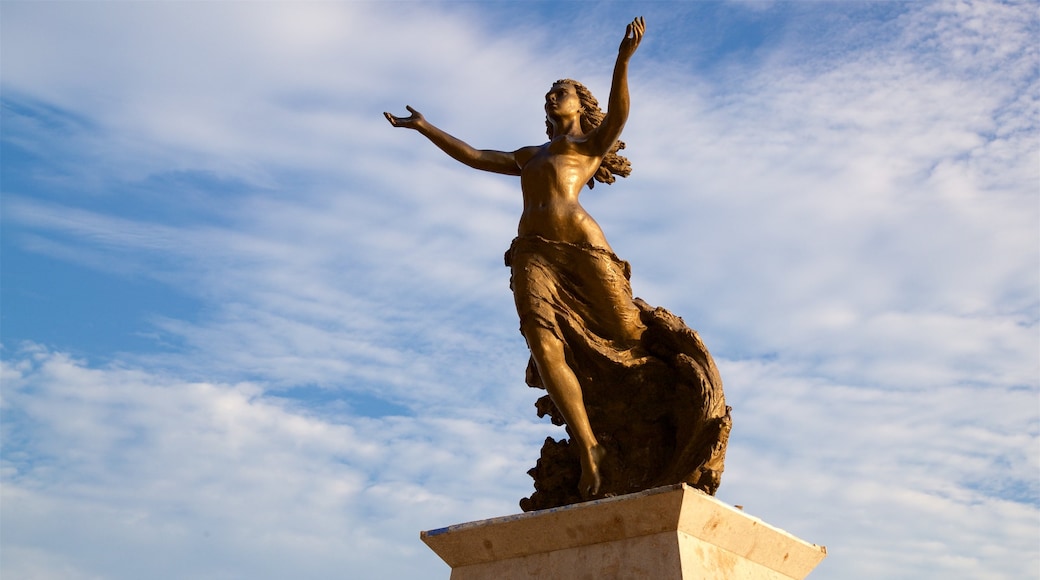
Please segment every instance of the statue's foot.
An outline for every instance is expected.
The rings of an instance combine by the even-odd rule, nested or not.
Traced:
[[[582,474],[579,483],[579,492],[584,500],[592,499],[599,495],[602,482],[600,470],[601,463],[607,453],[601,445],[594,445],[582,458]]]

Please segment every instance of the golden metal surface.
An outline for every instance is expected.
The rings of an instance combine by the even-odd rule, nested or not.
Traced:
[[[548,142],[511,151],[479,150],[436,127],[410,105],[407,118],[383,113],[393,126],[416,130],[453,158],[475,169],[519,176],[524,205],[516,239],[506,256],[521,327],[531,353],[527,383],[549,391],[537,404],[540,415],[549,414],[557,424],[565,424],[574,444],[547,440],[537,466],[530,472],[535,479],[536,494],[520,503],[525,510],[539,509],[683,481],[714,494],[721,474],[730,423],[718,371],[699,337],[676,316],[632,298],[628,264],[615,257],[601,228],[579,203],[581,190],[598,182],[609,183],[630,173],[629,161],[617,153],[624,145],[619,139],[629,114],[628,66],[646,31],[642,16],[628,24],[620,45],[605,114],[587,88],[573,80],[556,81],[544,97]]]

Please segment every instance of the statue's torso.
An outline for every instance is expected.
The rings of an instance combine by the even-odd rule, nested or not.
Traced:
[[[573,138],[559,137],[544,145],[526,148],[517,152],[517,161],[521,168],[521,187],[523,192],[524,208],[518,230],[520,236],[539,236],[550,240],[590,245],[611,250],[599,226],[579,203],[578,197],[582,189],[600,165],[601,159],[580,153]]]

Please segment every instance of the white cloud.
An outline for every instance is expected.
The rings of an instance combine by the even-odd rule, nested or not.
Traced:
[[[745,510],[768,521],[783,521],[787,530],[828,546],[829,556],[818,570],[821,578],[1026,577],[1040,564],[1036,546],[1040,533],[1035,523],[1040,515],[1035,499],[1040,489],[1036,474],[1040,466],[1037,459],[1036,396],[1035,390],[963,387],[920,388],[910,392],[836,384],[826,380],[805,378],[801,371],[779,363],[723,362],[722,371],[730,387],[728,401],[734,408],[734,433],[720,498],[745,505]]]
[[[185,383],[175,378],[124,368],[88,368],[81,362],[37,347],[17,353],[4,367],[5,448],[4,467],[5,576],[58,577],[66,573],[113,578],[152,576],[242,577],[275,576],[328,577],[343,569],[357,570],[361,577],[401,576],[438,577],[434,556],[418,543],[417,530],[453,523],[460,511],[486,517],[510,511],[526,487],[524,468],[532,460],[543,429],[527,420],[504,422],[486,418],[416,417],[365,418],[339,412],[323,418],[250,384]]]
[[[974,51],[970,64],[943,50],[921,53],[920,30],[951,18],[944,10],[910,11],[899,20],[906,36],[866,51],[817,53],[797,44],[769,67],[723,90],[692,78],[688,86],[645,87],[639,99],[646,104],[628,133],[636,170],[629,184],[636,195],[618,193],[596,208],[618,247],[632,249],[637,285],[687,315],[726,352],[774,353],[821,362],[824,373],[836,363],[866,380],[955,380],[949,373],[962,373],[965,360],[992,359],[980,372],[1011,372],[1020,384],[1036,384],[1037,233],[1038,224],[1035,104],[1026,105],[1037,86],[1035,72],[1020,65],[1036,61],[1036,50],[1021,32],[1036,23],[1032,18],[1010,19],[970,26],[976,44],[1000,37],[1001,52]],[[926,44],[964,44],[961,27],[946,24]],[[915,366],[931,368],[932,374],[901,374],[881,365],[887,362],[908,371]],[[1000,61],[1014,55],[1007,72]]]

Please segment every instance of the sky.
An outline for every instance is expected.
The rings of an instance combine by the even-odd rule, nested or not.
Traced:
[[[605,104],[616,51],[627,21],[645,15],[647,35],[631,63],[631,114],[623,136],[634,173],[581,196],[620,257],[632,262],[634,294],[682,316],[710,347],[722,374],[734,424],[718,499],[828,550],[812,579],[1023,579],[1040,575],[1040,88],[1037,5],[1032,2],[26,2],[0,1],[0,243],[0,437],[0,576],[13,579],[447,578],[450,569],[418,539],[419,531],[519,512],[542,440],[564,434],[537,415],[523,377],[527,359],[502,259],[522,210],[517,178],[478,172],[456,163],[412,131],[392,128],[381,115],[414,106],[432,122],[477,147],[508,150],[544,142],[543,94],[556,78],[581,79]]]

